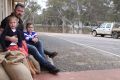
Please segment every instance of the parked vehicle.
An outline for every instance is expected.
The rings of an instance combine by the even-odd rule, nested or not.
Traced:
[[[94,37],[98,35],[102,35],[100,36],[103,37],[106,35],[110,35],[114,38],[117,39],[120,35],[120,23],[114,22],[106,22],[104,23],[103,23],[98,27],[92,30],[92,34]]]

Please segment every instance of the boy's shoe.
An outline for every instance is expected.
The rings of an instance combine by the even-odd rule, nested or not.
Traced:
[[[56,52],[52,52],[48,55],[50,58],[55,58],[53,57],[57,56],[58,53]]]
[[[55,58],[53,57],[57,56],[58,53],[56,52],[50,52],[46,50],[44,50],[45,54],[49,56],[51,58]]]
[[[60,72],[60,69],[56,68],[52,69],[48,72],[55,75],[59,72]]]

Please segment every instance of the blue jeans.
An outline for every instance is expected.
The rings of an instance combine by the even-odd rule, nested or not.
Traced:
[[[35,59],[39,62],[39,64],[45,68],[50,71],[51,70],[55,68],[57,68],[49,62],[48,63],[47,59],[44,58],[39,52],[35,46],[28,44],[27,43],[28,48],[28,52],[32,55],[33,55]]]
[[[33,43],[31,45],[35,46],[41,55],[41,56],[45,58],[45,56],[43,44],[42,40],[37,41],[39,42]]]

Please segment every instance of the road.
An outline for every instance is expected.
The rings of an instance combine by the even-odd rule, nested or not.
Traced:
[[[52,51],[56,51],[60,54],[54,59],[55,64],[63,71],[79,71],[90,70],[94,70],[111,69],[120,68],[120,39],[113,39],[109,37],[104,38],[100,37],[92,37],[91,35],[73,34],[66,34],[48,33],[40,33],[40,39],[42,39],[44,43],[45,47],[45,49]]]

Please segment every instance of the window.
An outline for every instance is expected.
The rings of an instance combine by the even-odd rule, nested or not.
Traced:
[[[101,24],[100,28],[105,28],[106,23],[102,23],[104,24]]]
[[[111,28],[111,25],[113,24],[109,23],[106,25],[106,28]]]

